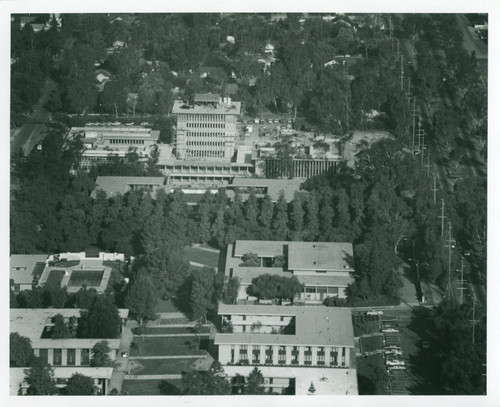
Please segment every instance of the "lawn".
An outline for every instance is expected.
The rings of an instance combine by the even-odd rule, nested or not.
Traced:
[[[196,359],[190,358],[184,359],[173,359],[169,360],[163,359],[140,359],[136,361],[143,365],[144,369],[136,372],[135,375],[148,375],[171,374],[181,374],[183,371],[187,372],[191,370],[191,366],[196,362]]]
[[[160,299],[158,302],[157,312],[181,312],[181,310],[170,300]]]
[[[67,268],[76,266],[80,264],[80,261],[78,260],[73,260],[67,261],[69,260],[62,260],[64,261],[55,262],[54,265],[56,267],[60,267]]]
[[[214,268],[218,267],[219,253],[216,253],[195,247],[186,247],[185,250],[186,258],[190,261],[206,265]]]
[[[146,328],[143,334],[151,335],[168,334],[192,334],[196,333],[194,327],[162,327],[158,328]],[[210,331],[209,327],[201,327],[198,333],[204,333],[208,334]]]
[[[369,315],[371,316],[365,315],[357,315],[352,317],[353,321],[354,335],[356,337],[360,336],[363,334],[368,334],[373,333],[380,332],[379,325],[379,316],[373,315],[375,316]]]
[[[77,270],[72,270],[70,278],[68,284],[69,287],[77,286],[81,286],[85,285],[89,287],[98,287],[101,283],[102,277],[104,273],[104,270],[97,270],[79,269]]]
[[[138,346],[132,345],[130,355],[133,356],[163,356],[202,355],[207,354],[205,350],[200,349],[200,339],[196,337],[150,337],[142,338],[138,336],[134,336],[134,343]]]
[[[400,299],[388,296],[382,296],[376,299],[375,298],[361,299],[351,299],[344,305],[347,307],[375,307],[379,306],[398,305],[401,303]]]
[[[124,380],[122,386],[122,394],[135,395],[161,395],[160,391],[158,387],[162,380]],[[181,387],[182,380],[168,379],[167,382],[177,387]]]
[[[362,352],[371,352],[379,349],[383,349],[383,335],[378,335],[380,336],[376,336],[364,338],[360,338]]]
[[[189,318],[183,317],[179,318],[170,318],[160,319],[160,325],[164,325],[181,324],[187,324],[192,322],[188,319]]]
[[[54,270],[50,270],[49,274],[46,280],[45,285],[47,287],[52,287],[59,288],[65,272],[64,270],[52,269]]]

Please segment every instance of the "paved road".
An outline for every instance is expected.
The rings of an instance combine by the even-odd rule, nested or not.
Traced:
[[[55,85],[52,81],[47,80],[41,92],[40,98],[34,108],[34,112],[29,117],[25,124],[19,128],[13,131],[11,138],[11,152],[17,151],[22,148],[25,156],[29,154],[36,143],[40,142],[44,136],[45,125],[50,119],[50,113],[42,108],[43,107]]]

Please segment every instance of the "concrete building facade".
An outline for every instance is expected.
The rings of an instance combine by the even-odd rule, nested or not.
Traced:
[[[247,375],[256,366],[260,369],[266,380],[268,390],[282,394],[293,384],[295,394],[306,394],[304,390],[316,376],[330,378],[330,386],[322,386],[322,392],[317,394],[357,394],[357,383],[354,362],[354,338],[350,309],[344,308],[308,307],[253,305],[228,305],[220,304],[218,312],[221,318],[223,333],[216,334],[215,343],[218,347],[218,359],[230,377],[240,374]]]
[[[195,94],[193,106],[180,101],[175,101],[172,111],[177,117],[177,127],[175,141],[176,155],[178,159],[212,160],[230,161],[234,154],[235,140],[237,133],[237,122],[241,109],[241,103],[232,101],[229,97],[223,99],[217,94]]]

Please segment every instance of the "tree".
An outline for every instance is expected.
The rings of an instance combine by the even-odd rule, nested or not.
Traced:
[[[97,291],[93,288],[88,289],[85,285],[74,295],[75,303],[76,307],[82,309],[90,309],[94,300],[97,295]]]
[[[219,362],[215,361],[208,371],[195,371],[187,373],[183,373],[182,382],[182,395],[227,395],[231,393],[231,385],[226,378],[223,370]]]
[[[111,348],[109,346],[108,341],[104,340],[95,344],[92,350],[92,357],[90,361],[90,366],[95,367],[115,367],[116,362],[110,359],[109,353],[111,352]]]
[[[96,389],[94,385],[94,379],[79,373],[74,373],[68,380],[67,384],[64,390],[65,395],[95,395]]]
[[[292,203],[291,220],[292,240],[298,241],[302,241],[302,234],[304,223],[304,213],[302,200],[300,197],[296,196]]]
[[[260,259],[257,254],[253,253],[245,253],[242,257],[242,263],[239,265],[242,267],[260,267],[261,263]]]
[[[39,358],[35,357],[30,369],[24,369],[25,379],[29,386],[27,392],[28,395],[50,395],[57,394],[58,392],[53,376],[53,370],[50,365],[46,363]]]
[[[152,320],[156,318],[156,313],[158,302],[157,291],[150,276],[143,272],[139,272],[136,278],[132,283],[131,287],[125,299],[125,307],[129,309],[135,316],[141,326],[144,320]]]
[[[286,240],[288,233],[288,207],[283,191],[281,191],[275,209],[274,217],[272,223],[272,229],[273,235],[275,240]]]
[[[265,393],[264,382],[264,378],[260,370],[256,366],[248,376],[246,381],[247,385],[245,390],[245,394],[254,395],[260,395]]]
[[[26,337],[20,335],[16,332],[10,334],[10,367],[25,367],[30,366],[33,359],[34,355],[30,339]]]
[[[235,304],[237,300],[240,286],[240,281],[238,277],[231,277],[226,284],[226,286],[223,293],[223,297],[222,298],[224,303],[229,304]]]
[[[52,333],[51,335],[52,339],[60,339],[69,338],[72,336],[68,326],[66,323],[62,314],[56,314],[52,319],[52,321],[54,325],[52,329]]]
[[[79,321],[79,329],[82,337],[91,338],[107,338],[111,339],[118,338],[120,334],[121,324],[121,320],[118,309],[111,299],[103,295],[97,295],[94,300],[90,309],[88,312],[82,312],[82,315]]]
[[[190,302],[192,315],[193,319],[205,322],[208,311],[213,309],[215,305],[213,302],[214,296],[214,281],[215,273],[213,269],[209,267],[205,267],[202,269],[197,269],[192,271],[191,278],[191,291]]]
[[[291,277],[283,277],[276,275],[265,274],[253,279],[251,284],[247,289],[247,294],[262,299],[287,299],[293,301],[294,297],[301,293],[303,290],[303,286],[295,276]]]

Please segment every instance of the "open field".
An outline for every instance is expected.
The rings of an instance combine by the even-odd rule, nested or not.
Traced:
[[[102,278],[105,270],[90,270],[84,269],[86,270],[72,270],[70,278],[68,284],[69,287],[77,286],[81,286],[85,285],[91,287],[98,287],[101,283]]]
[[[161,395],[160,391],[158,386],[162,380],[152,379],[154,380],[124,380],[122,387],[122,393],[126,393],[129,395]],[[169,379],[168,378],[167,382],[177,387],[181,386],[181,380]]]
[[[134,338],[134,342],[137,346],[131,347],[130,357],[137,356],[164,356],[187,355],[202,355],[206,354],[206,351],[200,349],[200,342],[198,337],[157,337],[159,338],[149,337],[143,338],[136,336]]]
[[[185,250],[186,258],[190,261],[197,263],[203,264],[214,268],[218,267],[219,254],[214,252],[205,250],[195,247],[186,247]]]
[[[360,338],[360,344],[361,350],[363,353],[368,352],[372,352],[376,350],[383,349],[383,336],[381,335],[377,335],[379,336],[374,336],[370,337]]]
[[[149,375],[172,374],[180,374],[184,371],[191,371],[191,366],[195,363],[197,359],[189,358],[184,359],[175,359],[171,360],[165,359],[141,359],[137,361],[144,367],[142,370],[137,369],[134,375]]]

